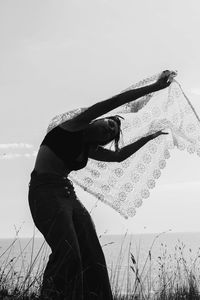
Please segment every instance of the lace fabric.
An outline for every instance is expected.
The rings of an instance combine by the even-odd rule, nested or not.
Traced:
[[[83,169],[71,172],[69,178],[76,184],[115,210],[126,219],[135,215],[137,210],[150,195],[150,191],[155,187],[156,181],[161,175],[162,170],[166,165],[166,160],[170,158],[170,151],[175,147],[181,150],[186,150],[190,153],[195,153],[200,157],[200,120],[190,102],[184,93],[179,83],[175,79],[168,88],[167,88],[146,96],[122,106],[103,116],[117,114],[123,117],[121,128],[123,133],[120,139],[119,146],[122,147],[132,143],[142,137],[159,130],[162,130],[169,133],[166,135],[162,135],[149,142],[138,151],[127,159],[120,163],[103,162],[89,159],[87,166]],[[56,126],[80,113],[87,108],[80,108],[57,116],[52,120],[48,128],[48,131]],[[153,83],[157,79],[160,73],[131,86],[127,90],[132,89]],[[105,147],[113,150],[113,144],[111,143]]]

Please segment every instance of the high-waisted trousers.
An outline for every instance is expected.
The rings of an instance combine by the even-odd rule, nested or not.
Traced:
[[[31,180],[29,186],[29,204],[33,220],[36,226],[43,235],[51,250],[50,256],[44,272],[41,290],[41,299],[92,300],[113,300],[105,258],[96,232],[95,227],[90,215],[86,209],[77,198],[71,181],[66,177],[46,173],[38,174],[35,170],[31,174]]]

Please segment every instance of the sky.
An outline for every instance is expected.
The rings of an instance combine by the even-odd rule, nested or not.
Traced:
[[[13,237],[19,230],[19,236],[32,237],[34,230],[34,226],[28,205],[28,185],[36,154],[49,122],[54,116],[74,108],[90,105],[115,95],[133,83],[166,69],[178,70],[178,80],[198,113],[200,113],[200,42],[199,38],[200,18],[200,2],[196,0],[151,0],[70,0],[66,1],[56,0],[0,0],[0,99],[1,103],[0,122],[0,237]],[[86,207],[90,211],[98,233],[118,234],[129,233],[175,231],[200,231],[200,220],[199,216],[200,206],[200,180],[199,176],[200,162],[199,158],[173,149],[169,161],[151,195],[137,211],[136,216],[126,220],[111,208],[102,203],[94,207],[97,199],[76,187],[78,196]],[[36,228],[35,236],[42,236]]]

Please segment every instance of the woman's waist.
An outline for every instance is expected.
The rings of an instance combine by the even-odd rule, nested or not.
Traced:
[[[31,174],[31,178],[30,180],[29,187],[30,189],[35,188],[43,188],[41,187],[48,188],[62,188],[64,187],[70,190],[70,191],[74,191],[74,187],[72,181],[65,175],[48,172],[43,172],[41,173],[37,171],[34,169]]]

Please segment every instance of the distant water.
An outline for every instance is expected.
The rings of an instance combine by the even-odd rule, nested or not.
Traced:
[[[134,282],[135,276],[132,267],[136,270],[136,266],[140,274],[149,276],[151,272],[151,277],[155,279],[158,277],[159,269],[164,266],[166,272],[171,272],[178,260],[180,260],[182,256],[189,267],[195,261],[199,268],[200,246],[200,232],[196,232],[194,233],[174,233],[152,234],[118,235],[101,235],[100,240],[105,256],[112,286],[120,285],[123,291],[126,289],[127,281],[128,276]],[[10,247],[14,240],[15,239],[0,239],[0,260],[1,268],[7,266],[8,270],[11,266],[14,270],[22,275],[26,274],[31,260],[34,261],[35,257],[37,258],[31,272],[33,276],[39,269],[44,268],[51,250],[42,238],[35,238],[34,241],[29,238],[21,238],[16,240],[12,247]],[[133,256],[133,260],[131,261],[131,252]],[[8,248],[5,254],[2,253]],[[115,274],[119,274],[118,278]]]

